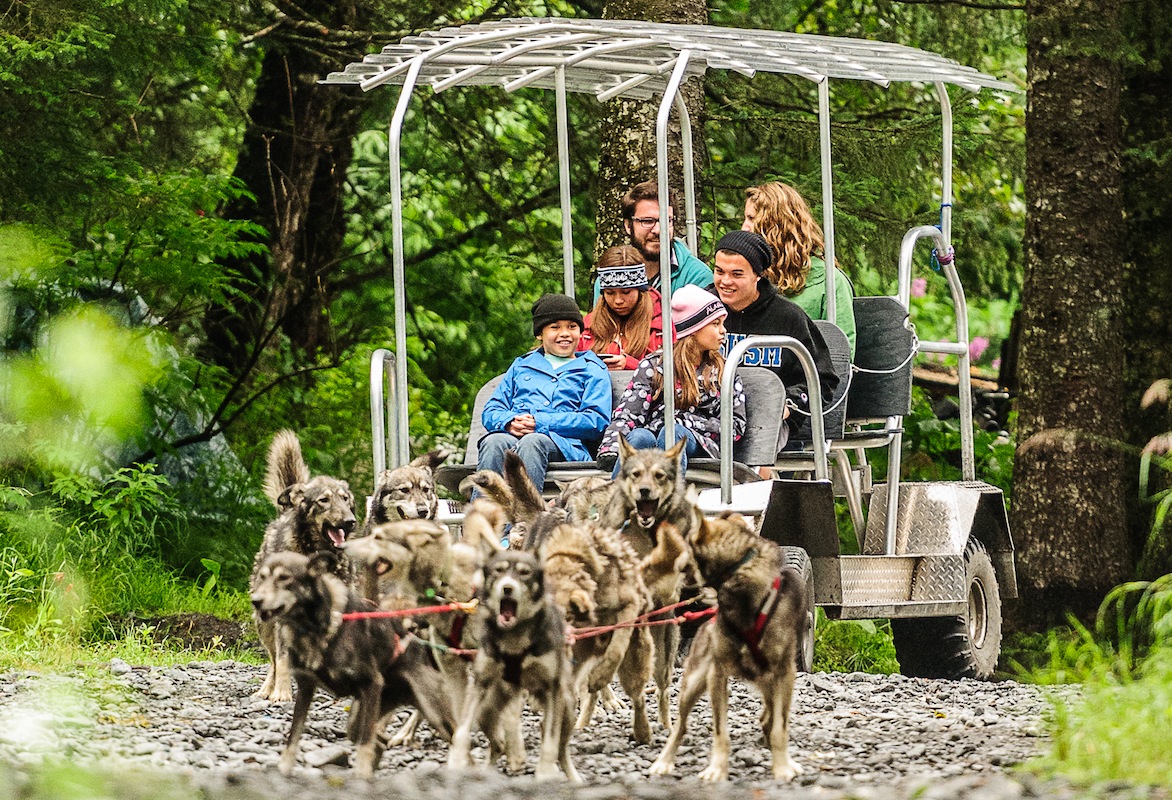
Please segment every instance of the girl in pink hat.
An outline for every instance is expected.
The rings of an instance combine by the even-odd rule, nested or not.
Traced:
[[[675,376],[675,436],[686,441],[682,463],[685,468],[689,456],[719,458],[721,385],[724,362],[720,352],[725,337],[724,320],[728,312],[719,298],[695,285],[684,285],[672,293],[671,319],[676,335],[673,353]],[[657,447],[666,449],[666,430],[664,414],[662,352],[644,357],[622,396],[603,437],[597,459],[604,469],[614,463],[614,475],[618,472],[619,435],[623,435],[630,445],[638,449]],[[746,429],[745,394],[741,379],[736,377],[732,391],[734,438],[739,439]]]

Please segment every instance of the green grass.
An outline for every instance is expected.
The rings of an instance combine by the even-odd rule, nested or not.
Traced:
[[[83,767],[62,761],[23,768],[0,763],[0,798],[26,798],[30,800],[92,800],[100,798],[117,798],[121,800],[194,800],[205,795],[202,791],[179,778],[154,770],[133,767],[107,768]]]
[[[863,672],[877,674],[891,674],[899,671],[889,625],[885,620],[874,621],[828,620],[819,608],[815,640],[814,670],[830,672]]]

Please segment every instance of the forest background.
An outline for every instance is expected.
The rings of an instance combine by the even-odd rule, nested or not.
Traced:
[[[662,2],[222,2],[218,0],[38,0],[0,8],[0,591],[0,632],[8,646],[112,615],[213,605],[220,587],[243,588],[269,510],[259,492],[264,450],[279,427],[297,430],[314,471],[344,476],[361,496],[372,488],[367,383],[370,352],[393,342],[386,129],[397,93],[319,86],[317,80],[383,45],[427,28],[508,16],[615,16],[863,37],[923,47],[1017,84],[1023,92],[951,92],[957,127],[954,236],[982,367],[995,372],[1014,310],[1021,309],[1009,443],[993,431],[978,438],[980,475],[1008,490],[1023,600],[1012,613],[1018,630],[1042,630],[1072,613],[1087,621],[1115,585],[1172,573],[1172,538],[1168,534],[1168,376],[1172,375],[1172,229],[1168,222],[1172,25],[1156,0],[1042,0],[1021,4],[974,0],[856,0],[791,4]],[[412,103],[403,144],[412,453],[438,446],[461,452],[475,389],[530,345],[528,308],[538,294],[560,288],[560,225],[552,96],[453,89]],[[879,87],[833,83],[837,255],[861,295],[891,292],[900,237],[910,227],[939,220],[940,119],[930,87]],[[699,156],[700,256],[740,220],[744,187],[777,177],[799,187],[821,215],[815,86],[799,78],[712,76],[690,90],[708,143]],[[578,296],[585,299],[592,254],[616,236],[614,202],[623,187],[652,175],[653,163],[620,135],[638,127],[639,109],[571,96],[571,174]],[[907,468],[919,476],[954,477],[955,424],[935,419],[923,400],[909,424]],[[916,320],[923,337],[949,323],[944,280],[920,263]]]

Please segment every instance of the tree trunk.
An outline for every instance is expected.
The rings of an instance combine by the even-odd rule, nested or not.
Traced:
[[[609,246],[628,243],[621,217],[621,198],[628,188],[640,182],[657,178],[656,121],[659,98],[653,103],[620,99],[610,101],[605,107],[601,128],[598,176],[595,254]],[[642,20],[665,23],[708,24],[707,5],[700,0],[608,0],[602,18]],[[678,115],[673,111],[669,127],[669,182],[680,206],[676,210],[676,237],[683,237],[685,219],[681,135]],[[705,116],[702,80],[694,79],[685,83],[682,92],[689,111],[694,141],[693,159],[697,181],[701,175],[705,149],[703,132]]]
[[[1172,106],[1172,23],[1163,0],[1137,0],[1124,6],[1124,24],[1127,37],[1144,61],[1127,63],[1122,101],[1122,113],[1125,126],[1124,197],[1127,225],[1126,252],[1131,263],[1125,287],[1126,373],[1125,414],[1127,442],[1139,446],[1172,427],[1168,406],[1161,402],[1141,411],[1140,398],[1155,380],[1172,377],[1172,236],[1172,214],[1169,209],[1168,188],[1172,183],[1172,118],[1168,111]],[[1133,504],[1130,524],[1133,542],[1145,550],[1140,578],[1151,579],[1172,571],[1172,520],[1152,537],[1152,505]],[[1161,483],[1148,491],[1167,487],[1169,476],[1162,472],[1153,477]]]
[[[330,299],[330,275],[337,262],[345,231],[345,218],[342,212],[342,184],[352,156],[352,140],[359,130],[362,99],[352,90],[318,86],[316,81],[365,52],[361,42],[345,53],[334,52],[325,38],[330,30],[364,27],[366,15],[359,4],[318,1],[302,4],[303,11],[326,29],[317,31],[318,47],[307,46],[315,33],[304,20],[279,27],[265,43],[267,48],[235,173],[256,196],[256,201],[242,201],[225,212],[228,217],[252,219],[267,229],[269,253],[224,265],[242,273],[244,295],[207,318],[210,358],[237,371],[245,367],[273,325],[280,326],[298,350],[311,355],[330,341],[324,311]]]
[[[1036,628],[1061,620],[1067,610],[1083,616],[1093,611],[1110,587],[1130,577],[1133,558],[1126,531],[1126,462],[1121,446],[1124,431],[1123,334],[1123,225],[1120,162],[1121,140],[1119,104],[1121,69],[1118,57],[1120,0],[1029,0],[1028,13],[1027,197],[1026,268],[1022,299],[1019,414],[1013,514],[1021,598],[1014,618],[1019,627]]]

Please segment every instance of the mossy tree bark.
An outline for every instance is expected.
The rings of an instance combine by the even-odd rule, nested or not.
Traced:
[[[1172,114],[1172,19],[1163,0],[1137,0],[1124,5],[1124,31],[1141,59],[1126,61],[1121,109],[1124,121],[1124,199],[1127,237],[1124,251],[1130,263],[1124,290],[1124,301],[1127,350],[1125,357],[1125,421],[1127,442],[1140,448],[1153,437],[1172,429],[1172,416],[1168,405],[1156,402],[1146,409],[1139,408],[1143,393],[1157,380],[1172,377],[1172,248],[1172,217],[1168,189],[1172,184]],[[1133,540],[1143,549],[1139,578],[1150,579],[1172,571],[1172,518],[1161,531],[1152,532],[1153,506],[1136,503],[1131,508],[1130,526]],[[1169,475],[1159,472],[1150,491],[1168,487]]]
[[[607,247],[628,242],[621,220],[621,198],[631,185],[657,177],[656,120],[659,104],[658,99],[653,103],[620,99],[610,101],[605,108],[601,128],[598,175],[595,255]],[[666,23],[708,24],[707,4],[701,0],[609,0],[604,7],[603,18],[641,20]],[[697,183],[702,179],[705,147],[703,132],[705,115],[702,80],[693,79],[684,84],[683,93],[689,111],[694,143],[693,158]],[[669,127],[669,181],[680,205],[676,210],[676,237],[685,236],[682,145],[678,115],[673,111]]]
[[[1119,0],[1029,0],[1028,28],[1026,272],[1022,298],[1021,378],[1013,515],[1021,599],[1012,618],[1019,627],[1036,628],[1061,620],[1066,611],[1089,615],[1111,587],[1130,577],[1133,557],[1126,530],[1126,497],[1130,495],[1124,451],[1124,259],[1119,100],[1121,88]]]

